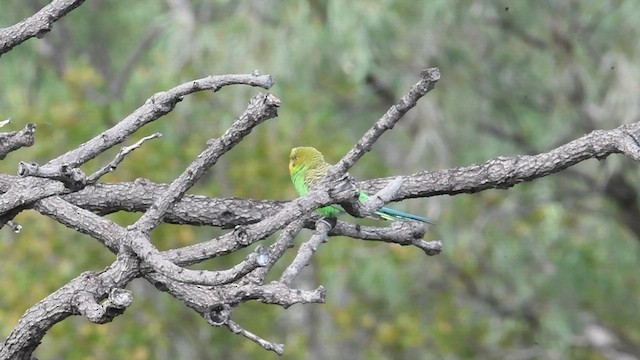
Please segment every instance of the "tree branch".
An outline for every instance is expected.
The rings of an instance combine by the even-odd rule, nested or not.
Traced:
[[[328,233],[335,223],[335,219],[332,219],[333,225],[330,220],[320,219],[316,224],[316,231],[312,237],[308,241],[301,245],[296,256],[289,266],[285,270],[281,276],[279,281],[283,284],[290,285],[294,279],[302,270],[305,267],[309,264],[311,258],[321,244],[327,241]]]
[[[41,38],[52,29],[53,23],[61,18],[82,4],[85,0],[54,0],[32,16],[10,27],[0,29],[0,56],[30,38],[35,37]]]
[[[157,132],[153,134],[144,137],[135,143],[129,146],[123,146],[121,150],[117,153],[114,159],[108,164],[97,171],[93,174],[88,177],[85,182],[87,184],[95,184],[99,178],[110,172],[114,171],[119,164],[123,161],[126,155],[138,148],[142,146],[143,143],[149,140],[160,137],[163,135]]]
[[[130,135],[143,126],[157,119],[171,111],[175,106],[179,102],[186,96],[193,93],[206,90],[211,90],[215,92],[226,86],[233,85],[247,85],[269,89],[273,84],[272,78],[268,75],[240,74],[231,74],[227,75],[210,76],[185,83],[163,92],[157,93],[151,97],[140,107],[116,125],[76,148],[52,160],[47,164],[67,164],[71,166],[78,166],[85,163],[115,145],[123,141]]]
[[[219,158],[242,140],[253,128],[266,120],[277,116],[277,109],[281,103],[279,99],[270,94],[258,94],[251,100],[247,109],[221,137],[210,141],[206,149],[198,155],[196,159],[169,187],[162,196],[155,201],[153,206],[132,226],[146,234],[162,222],[162,219],[170,207],[183,196],[186,191],[212,166],[216,163]]]
[[[56,166],[65,165],[71,168],[76,168],[103,152],[125,140],[130,135],[146,124],[171,111],[177,102],[181,101],[183,97],[198,91],[209,90],[217,91],[225,86],[239,84],[269,88],[274,84],[269,75],[249,74],[247,75],[231,75],[211,76],[186,83],[175,87],[165,92],[157,93],[150,98],[140,107],[113,127],[107,130],[76,148],[48,162],[45,166]],[[68,193],[68,189],[57,184],[34,178],[19,179],[14,185],[16,190],[23,189],[25,191],[18,191],[7,194],[0,195],[0,215],[12,209],[50,196]]]
[[[279,355],[284,355],[284,345],[282,344],[270,342],[261,338],[258,336],[244,329],[239,325],[230,319],[226,324],[230,331],[236,334],[239,334],[256,343],[262,347],[267,350],[272,351]]]
[[[530,181],[563,170],[580,162],[593,158],[601,160],[613,154],[624,154],[636,161],[640,161],[640,121],[610,130],[597,130],[548,152],[535,155],[521,155],[513,157],[499,157],[480,164],[457,168],[431,171],[424,171],[404,177],[405,180],[394,199],[397,201],[409,198],[419,198],[440,195],[452,195],[462,193],[474,193],[492,188],[501,189],[506,189],[522,182]],[[357,185],[367,192],[374,192],[382,188],[394,178],[390,177],[370,180]]]
[[[494,188],[504,189],[520,183],[533,180],[563,170],[580,162],[593,158],[602,159],[612,154],[622,153],[637,161],[640,149],[635,141],[640,138],[640,121],[610,130],[598,130],[545,153],[512,157],[500,157],[483,163],[464,167],[431,171],[426,170],[412,175],[404,176],[402,185],[391,201],[463,193],[473,193]],[[281,210],[284,202],[246,199],[214,199],[201,196],[186,195],[168,214],[166,220],[175,223],[229,227],[235,224],[248,224],[257,222]],[[81,207],[100,213],[109,213],[117,211],[145,211],[161,193],[166,190],[166,185],[156,184],[143,180],[133,183],[97,184],[90,189],[73,194],[64,195],[65,199]],[[396,177],[387,177],[368,180],[356,183],[356,187],[368,193],[376,193]],[[0,191],[5,192],[18,182],[17,177],[0,174]]]
[[[436,83],[440,78],[440,72],[438,68],[429,68],[421,72],[421,80],[412,87],[407,94],[402,97],[398,103],[394,105],[371,127],[342,159],[331,168],[327,177],[329,180],[337,178],[346,173],[366,152],[370,151],[373,145],[384,132],[393,128],[398,121],[411,109],[417,104],[418,100],[428,93],[434,88]]]
[[[25,126],[22,130],[18,131],[4,133],[0,133],[0,160],[4,159],[8,153],[9,153],[23,147],[29,147],[33,145],[35,140],[34,136],[36,125],[31,123]],[[8,120],[5,120],[5,124]]]

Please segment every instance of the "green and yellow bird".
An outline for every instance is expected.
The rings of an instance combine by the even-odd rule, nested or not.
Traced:
[[[311,188],[325,176],[331,165],[326,162],[321,152],[312,147],[296,147],[291,150],[289,162],[289,170],[294,187],[300,196],[307,194]],[[413,220],[432,224],[434,223],[423,217],[406,213],[386,207],[383,207],[374,213],[383,219],[397,221]],[[327,217],[335,217],[342,212],[338,207],[331,205],[317,209],[318,213],[322,216]],[[359,199],[362,203],[370,197],[362,191],[359,195]]]

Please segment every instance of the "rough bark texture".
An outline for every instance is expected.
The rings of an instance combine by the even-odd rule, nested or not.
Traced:
[[[381,241],[417,247],[429,255],[439,254],[442,244],[423,240],[425,225],[409,222],[378,228],[318,219],[313,210],[329,204],[344,203],[354,215],[363,216],[375,210],[356,201],[358,189],[383,194],[377,198],[390,201],[447,194],[471,193],[494,188],[503,189],[560,171],[591,158],[602,159],[614,153],[621,153],[640,161],[640,123],[629,124],[609,131],[598,130],[545,153],[531,156],[502,157],[466,167],[421,172],[400,178],[383,178],[353,183],[346,173],[373,145],[384,132],[391,129],[426,94],[433,89],[440,76],[439,69],[424,70],[418,82],[370,128],[346,155],[333,167],[321,186],[303,197],[291,201],[218,198],[185,194],[221,157],[261,123],[276,116],[280,101],[274,94],[258,94],[251,99],[247,108],[222,136],[210,140],[200,155],[170,184],[156,184],[144,179],[129,183],[99,183],[99,178],[125,160],[128,153],[156,136],[152,136],[122,150],[113,161],[94,174],[84,175],[78,167],[126,140],[140,128],[170,112],[186,96],[202,90],[219,90],[226,86],[245,85],[269,89],[274,83],[269,75],[247,74],[211,76],[191,81],[152,96],[141,106],[113,127],[43,165],[22,163],[19,168],[19,176],[0,174],[0,225],[10,224],[16,214],[25,209],[32,209],[98,241],[118,259],[102,271],[83,273],[26,311],[0,347],[0,359],[28,359],[52,326],[72,315],[80,315],[97,324],[103,324],[124,313],[134,295],[124,289],[131,280],[142,277],[202,316],[206,322],[244,336],[268,350],[282,354],[284,347],[245,330],[231,319],[234,308],[251,299],[287,307],[299,303],[319,303],[326,299],[322,285],[309,292],[291,288],[292,282],[328,236],[340,235],[365,240]],[[33,16],[0,32],[0,55],[29,38],[49,31],[55,21],[80,5],[83,1],[54,1]],[[149,241],[150,235],[161,222],[192,226],[209,225],[232,230],[214,239],[172,250],[160,251]],[[253,245],[255,251],[236,266],[221,271],[189,270],[185,266],[228,254]],[[298,253],[277,281],[265,283],[266,275],[292,245],[293,240],[303,227],[315,229],[316,233],[298,249]],[[27,125],[24,130],[0,134],[0,157],[34,143],[35,126]],[[125,228],[103,217],[117,211],[142,212],[142,218]],[[271,246],[254,245],[279,230],[283,230]],[[628,196],[621,192],[615,196],[623,202]]]

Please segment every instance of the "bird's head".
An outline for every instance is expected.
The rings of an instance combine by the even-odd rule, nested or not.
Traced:
[[[290,154],[289,169],[290,173],[293,174],[299,171],[304,167],[308,168],[312,168],[317,165],[324,163],[324,157],[319,151],[312,147],[297,147],[292,149]]]

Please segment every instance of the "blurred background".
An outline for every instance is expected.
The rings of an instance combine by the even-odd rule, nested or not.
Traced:
[[[158,91],[211,74],[260,72],[273,75],[276,85],[270,90],[283,101],[279,117],[260,126],[216,165],[192,192],[218,197],[294,199],[287,169],[289,148],[305,144],[321,149],[330,163],[338,160],[376,119],[417,81],[421,69],[439,66],[443,77],[430,93],[350,171],[358,180],[468,165],[496,157],[544,152],[596,129],[608,129],[639,120],[640,7],[636,1],[596,0],[539,1],[441,0],[283,1],[143,0],[132,2],[105,0],[86,3],[59,21],[43,39],[31,39],[0,58],[0,119],[14,119],[7,132],[36,122],[36,145],[10,154],[0,165],[0,170],[13,175],[20,160],[44,163],[114,125]],[[322,284],[329,290],[326,304],[297,306],[287,310],[255,303],[242,305],[232,317],[247,329],[271,341],[286,343],[285,359],[640,359],[640,214],[637,164],[622,156],[612,156],[603,161],[588,160],[568,170],[506,190],[489,190],[478,194],[411,200],[393,206],[438,220],[426,238],[443,240],[445,252],[432,258],[416,249],[335,237],[322,247],[295,286],[310,289]],[[243,338],[210,326],[176,300],[138,279],[129,285],[135,296],[134,305],[109,325],[95,325],[77,316],[53,327],[36,353],[40,359],[269,359],[278,357]],[[29,210],[15,219],[25,227],[20,234],[0,230],[0,334],[6,336],[26,309],[80,273],[104,268],[116,258],[97,243]],[[132,153],[105,181],[132,181],[141,176],[156,182],[171,182],[204,147],[207,139],[221,135],[259,89],[237,87],[187,96],[171,113],[139,131],[126,144],[159,130],[165,136]],[[222,234],[219,229],[167,226],[155,233],[153,241],[163,249],[195,243]],[[12,25],[43,7],[45,0],[3,1],[0,28]],[[239,259],[233,256],[201,264],[210,269],[229,267]],[[86,171],[95,170],[110,160],[118,148],[84,166]],[[119,213],[109,217],[122,225],[131,223],[140,215]]]

